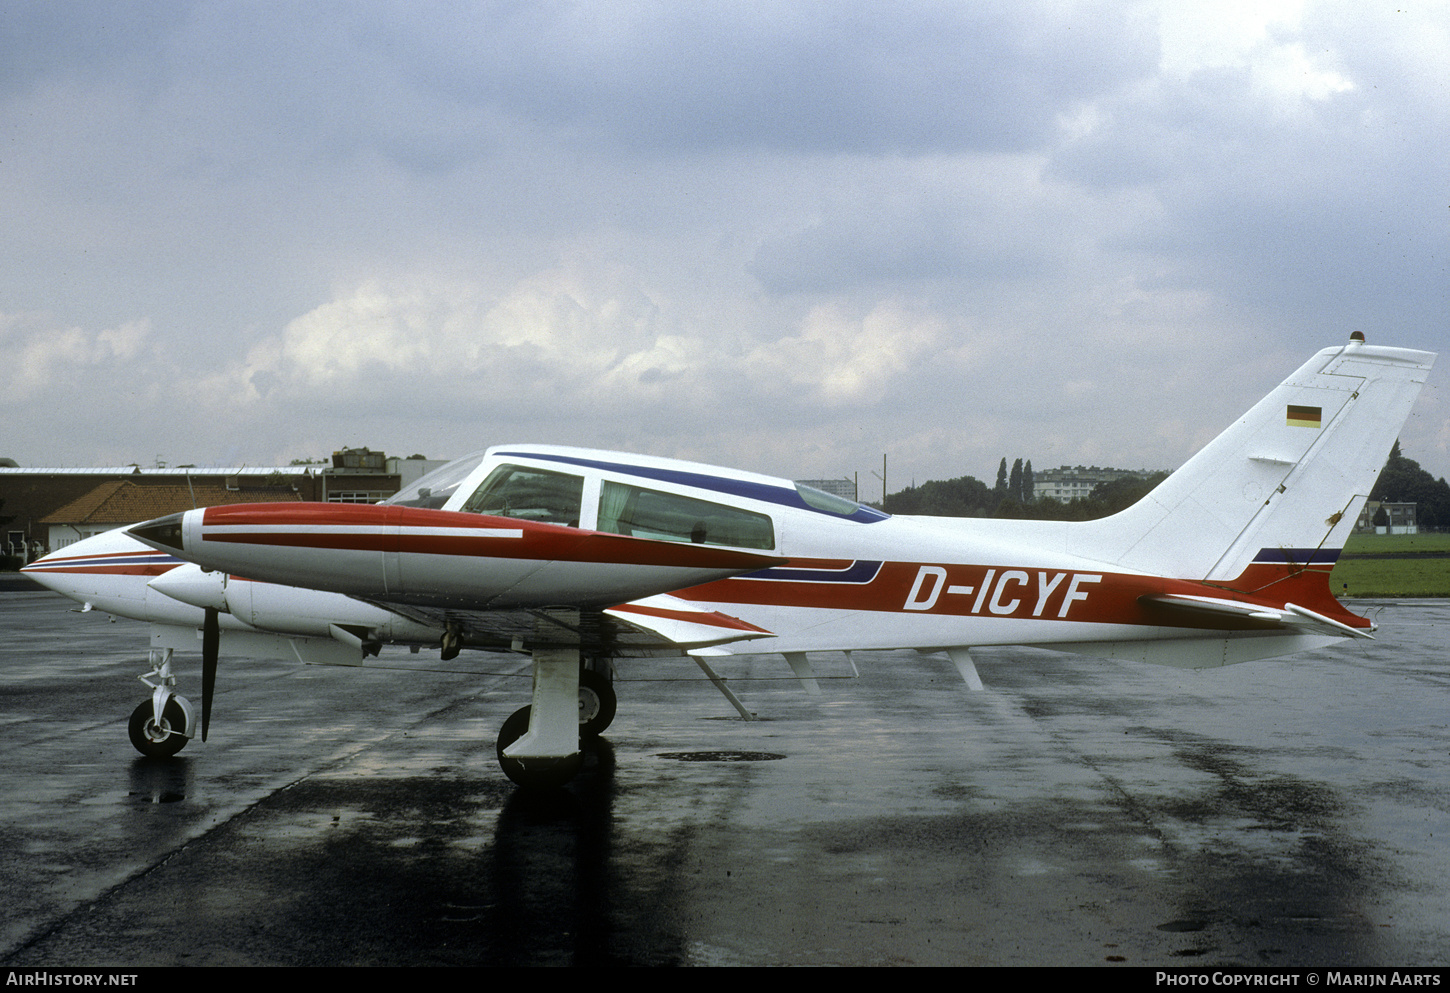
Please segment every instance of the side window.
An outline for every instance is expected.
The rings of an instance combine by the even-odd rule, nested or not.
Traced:
[[[773,524],[769,516],[741,509],[682,496],[644,489],[605,480],[601,492],[597,529],[605,532],[655,539],[768,550],[774,548]]]
[[[578,526],[583,493],[583,477],[575,475],[511,465],[501,465],[492,472],[469,498],[461,509],[466,512]]]

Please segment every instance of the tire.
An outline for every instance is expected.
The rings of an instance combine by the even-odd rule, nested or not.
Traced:
[[[518,786],[529,789],[550,789],[560,787],[572,780],[582,766],[582,753],[578,752],[570,756],[550,758],[518,759],[504,755],[504,750],[527,732],[531,707],[524,707],[517,711],[506,720],[499,731],[496,744],[496,752],[499,764],[506,776]]]
[[[132,714],[129,721],[128,730],[131,742],[142,755],[154,758],[168,758],[180,751],[189,740],[183,733],[186,726],[186,715],[180,704],[173,698],[168,701],[163,711],[162,721],[159,727],[155,724],[151,700],[144,701]]]
[[[596,738],[609,727],[616,714],[617,698],[607,677],[595,671],[586,669],[581,672],[579,681],[580,733],[583,738]]]

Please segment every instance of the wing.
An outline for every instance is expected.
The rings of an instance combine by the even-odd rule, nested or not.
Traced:
[[[481,610],[458,607],[449,608],[368,601],[422,625],[457,631],[466,647],[498,651],[531,651],[539,635],[539,620],[568,629],[577,639],[582,653],[595,657],[674,657],[699,648],[771,636],[772,632],[719,612],[706,610],[666,593],[599,610],[581,610],[577,626],[560,619],[556,613],[541,609],[503,609]]]

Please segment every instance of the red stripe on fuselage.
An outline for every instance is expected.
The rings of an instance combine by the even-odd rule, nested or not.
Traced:
[[[181,563],[169,554],[148,550],[131,550],[126,552],[97,553],[69,556],[51,554],[23,567],[21,571],[28,574],[49,573],[80,575],[109,575],[156,576],[178,567]]]
[[[1369,628],[1370,622],[1345,610],[1328,590],[1327,571],[1284,565],[1254,565],[1230,585],[1132,574],[1014,567],[887,562],[872,583],[857,586],[791,581],[761,583],[740,579],[724,579],[675,593],[693,602],[1022,619],[1082,621],[1113,624],[1240,629],[1266,626],[1250,619],[1210,618],[1190,623],[1179,617],[1168,617],[1139,601],[1144,595],[1171,594],[1214,598],[1279,609],[1290,601],[1356,628]]]
[[[110,566],[50,566],[33,565],[24,569],[25,573],[33,574],[44,573],[50,574],[142,576],[152,577],[160,575],[178,567],[178,562],[166,562],[152,565]]]

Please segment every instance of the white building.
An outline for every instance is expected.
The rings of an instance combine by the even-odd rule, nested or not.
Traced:
[[[1122,470],[1109,467],[1079,466],[1062,466],[1056,469],[1034,470],[1033,499],[1051,498],[1064,503],[1076,498],[1087,498],[1096,486],[1130,476],[1146,478],[1162,470]]]

